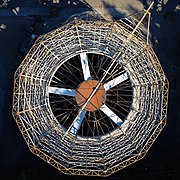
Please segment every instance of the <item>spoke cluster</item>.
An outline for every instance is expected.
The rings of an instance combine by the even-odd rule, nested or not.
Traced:
[[[13,116],[27,143],[31,151],[46,161],[59,170],[67,174],[78,174],[100,176],[107,176],[143,158],[163,128],[166,123],[168,92],[168,82],[156,55],[151,47],[147,45],[142,34],[142,26],[136,26],[136,21],[132,16],[122,19],[117,22],[108,22],[102,19],[96,19],[88,14],[82,18],[76,19],[38,38],[15,73],[14,84]],[[90,82],[90,80],[97,80],[97,85],[85,100],[84,104],[78,105],[76,99],[77,90],[81,83],[85,81]],[[98,94],[98,89],[103,86],[106,96],[101,106],[92,111],[86,110],[86,105],[93,102],[91,98]],[[136,31],[132,30],[136,27]]]
[[[131,106],[132,100],[132,89],[131,84],[126,71],[122,68],[120,64],[116,62],[113,67],[109,69],[109,72],[107,72],[108,68],[112,64],[113,60],[107,57],[101,55],[95,54],[91,54],[81,53],[78,56],[74,57],[60,66],[53,78],[48,91],[50,94],[50,104],[52,103],[51,107],[57,119],[67,130],[66,134],[69,132],[76,136],[79,131],[79,135],[84,136],[98,136],[103,135],[110,132],[121,125],[129,112]],[[104,74],[107,75],[101,83],[103,85],[107,95],[106,102],[99,108],[93,112],[87,112],[85,108],[78,107],[74,99],[69,101],[69,96],[76,96],[76,93],[79,93],[77,89],[78,86],[71,83],[72,82],[67,82],[67,77],[59,76],[64,72],[65,67],[72,70],[70,74],[67,70],[66,72],[72,76],[71,80],[77,80],[72,77],[77,77],[81,80],[88,82],[87,80],[96,78],[100,82]],[[83,103],[86,104],[90,102],[92,106],[96,106],[90,101],[92,99],[90,98]],[[72,69],[82,69],[82,72],[77,72]],[[79,67],[80,64],[76,61],[81,61],[81,66]],[[72,88],[63,88],[67,86],[70,87],[72,86]],[[81,90],[87,92],[88,89]],[[72,121],[72,116],[76,118]],[[76,109],[77,110],[72,112],[72,109]],[[95,88],[100,84],[97,84]],[[77,62],[75,64],[72,62]],[[62,87],[62,82],[64,84]],[[73,89],[74,86],[76,89]],[[118,92],[121,91],[121,94]],[[96,91],[94,88],[94,92]]]

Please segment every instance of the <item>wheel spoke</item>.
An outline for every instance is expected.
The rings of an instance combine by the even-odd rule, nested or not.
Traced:
[[[71,132],[74,136],[75,135],[78,133],[78,129],[79,130],[84,118],[87,111],[85,110],[81,111],[80,110],[80,114],[79,112],[78,115],[75,120],[74,119],[72,126],[71,124],[70,134]]]
[[[89,67],[88,62],[88,58],[86,53],[80,53],[80,57],[83,73],[84,77],[84,81],[85,80],[91,79],[91,76]]]
[[[111,109],[104,104],[104,105],[101,106],[100,110],[103,112],[113,121],[119,126],[124,122],[111,110]]]
[[[128,77],[127,73],[123,73],[125,74],[122,74],[119,76],[108,82],[104,84],[104,88],[106,92],[107,91],[112,88],[121,83],[128,79]]]
[[[61,95],[68,96],[73,96],[74,97],[76,93],[77,92],[73,89],[60,88],[56,87],[49,87],[48,90],[49,93]]]

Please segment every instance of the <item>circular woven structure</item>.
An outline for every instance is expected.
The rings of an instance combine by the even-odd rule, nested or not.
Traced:
[[[131,41],[127,41],[135,26],[135,21],[131,18],[126,18],[116,22],[110,22],[100,19],[96,19],[92,17],[73,20],[66,24],[38,38],[15,73],[14,86],[13,116],[29,147],[32,152],[65,174],[91,175],[98,176],[107,176],[135,162],[143,157],[151,146],[163,128],[166,123],[168,91],[168,83],[157,57],[152,48],[147,45],[139,28],[130,40]],[[89,64],[89,71],[82,70],[85,68],[84,58]],[[94,91],[97,101],[88,98]],[[83,118],[79,118],[82,114],[84,111]],[[82,90],[86,87],[86,92]]]

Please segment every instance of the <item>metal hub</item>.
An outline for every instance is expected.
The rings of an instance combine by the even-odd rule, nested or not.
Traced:
[[[88,80],[81,83],[76,90],[76,97],[75,95],[76,101],[79,107],[81,107],[85,105],[86,102],[87,104],[84,109],[88,111],[94,111],[100,108],[105,101],[106,99],[106,93],[104,88],[102,84],[96,89],[97,85],[98,87],[99,82],[95,80]],[[90,98],[90,97],[93,92],[94,91],[95,91],[94,95]]]

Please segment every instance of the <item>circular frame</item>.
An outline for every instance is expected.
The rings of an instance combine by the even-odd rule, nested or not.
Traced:
[[[38,38],[15,73],[14,84],[13,116],[31,151],[62,172],[66,174],[88,175],[101,176],[107,176],[143,158],[163,128],[166,123],[168,92],[168,82],[156,55],[151,47],[147,47],[146,43],[140,34],[135,34],[129,43],[127,40],[133,29],[127,22],[122,19],[118,22],[109,22],[102,20],[80,19],[76,19]],[[54,74],[58,68],[65,61],[83,52],[90,53],[101,54],[119,62],[128,73],[133,87],[133,100],[131,109],[122,126],[103,136],[95,137],[86,137],[74,136],[64,130],[55,117],[50,106],[48,88]]]

